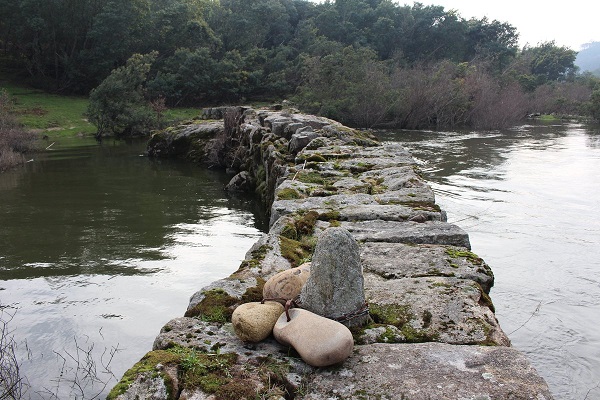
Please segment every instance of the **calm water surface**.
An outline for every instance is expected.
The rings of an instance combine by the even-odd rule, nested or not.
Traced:
[[[515,347],[524,353],[547,382],[556,399],[600,399],[600,132],[597,128],[574,124],[531,125],[504,132],[399,132],[382,134],[382,139],[402,142],[418,160],[425,175],[435,191],[438,204],[448,212],[449,221],[457,224],[469,233],[473,250],[487,261],[495,272],[496,282],[491,293],[500,323]]]
[[[97,381],[93,386],[84,378],[88,353],[97,371],[96,375],[111,388],[127,369],[148,351],[160,329],[171,318],[183,315],[190,296],[206,284],[230,274],[237,269],[245,253],[261,234],[262,219],[253,212],[261,207],[250,199],[228,199],[222,189],[227,179],[224,175],[181,162],[156,162],[142,156],[145,144],[106,141],[100,145],[89,139],[61,139],[23,168],[0,174],[0,304],[6,317],[16,312],[10,325],[19,344],[19,354],[24,361],[22,368],[31,385],[29,392],[32,398],[75,398],[79,390],[70,391],[70,380],[84,381],[86,398],[108,391]],[[102,366],[107,364],[114,377]]]

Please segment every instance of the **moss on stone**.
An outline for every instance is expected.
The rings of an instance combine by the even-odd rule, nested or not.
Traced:
[[[413,318],[413,314],[411,312],[410,306],[406,305],[386,304],[387,305],[373,304],[369,304],[370,311],[370,315],[374,322],[378,324],[393,325],[400,329],[409,321]]]
[[[491,311],[495,313],[495,307],[490,297],[483,289],[480,284],[476,283],[474,283],[476,286],[480,294],[480,297],[478,302],[481,306],[488,307]]]
[[[322,162],[326,162],[327,160],[324,156],[318,153],[314,153],[312,154],[299,156],[297,159],[300,161],[313,162],[318,163]]]
[[[418,211],[440,212],[441,212],[441,208],[436,204],[432,202],[400,202],[399,204],[406,206]]]
[[[180,383],[183,388],[190,390],[197,388],[201,389],[204,393],[213,393],[219,398],[224,398],[217,394],[221,388],[231,381],[229,371],[231,367],[237,360],[238,355],[233,353],[219,354],[208,354],[197,351],[193,349],[183,348],[179,348],[180,362],[179,362],[181,382]]]
[[[314,139],[306,146],[306,149],[311,150],[315,150],[321,147],[324,147],[328,145],[328,140],[322,137],[319,137]]]
[[[210,322],[224,323],[230,321],[233,310],[230,308],[239,301],[221,289],[212,289],[203,293],[205,297],[195,306],[186,312],[184,316],[187,317],[198,317],[205,321]]]
[[[316,244],[316,239],[314,236],[314,228],[320,214],[312,210],[307,212],[299,212],[292,216],[292,220],[284,226],[280,235],[280,248],[282,256],[288,260],[294,268],[310,260]]]
[[[126,392],[140,374],[148,374],[152,378],[160,377],[164,382],[167,389],[167,399],[174,399],[175,395],[172,381],[170,377],[156,368],[160,364],[164,366],[178,364],[180,360],[180,356],[168,350],[156,350],[148,353],[138,362],[131,368],[127,370],[121,379],[112,389],[107,396],[107,400],[112,400]]]
[[[323,185],[329,182],[327,182],[327,181],[322,175],[315,171],[307,170],[301,170],[296,177],[297,180],[304,183],[309,183]]]
[[[425,329],[419,329],[415,328],[409,324],[405,324],[401,329],[402,334],[405,336],[407,342],[414,343],[418,343],[436,341],[439,337],[439,333],[432,333]]]
[[[235,276],[237,272],[239,272],[247,268],[253,268],[260,267],[262,261],[265,257],[268,251],[272,250],[272,246],[268,245],[261,245],[258,249],[254,250],[251,254],[252,258],[242,261],[238,270],[231,276]]]
[[[324,213],[322,213],[318,214],[318,220],[324,221],[328,221],[330,222],[334,220],[339,220],[341,215],[339,211],[337,210],[331,210]]]
[[[303,215],[295,219],[295,225],[297,232],[299,236],[306,236],[313,235],[314,229],[316,222],[319,217],[319,213],[311,210]]]
[[[465,249],[461,249],[453,247],[448,247],[444,250],[448,256],[452,258],[466,258],[471,264],[478,265],[482,265],[484,260],[474,253],[470,251]]]
[[[266,282],[263,278],[257,278],[257,285],[247,289],[245,293],[242,296],[240,301],[241,303],[258,302],[262,301],[263,297],[263,289]]]
[[[292,266],[292,267],[296,267],[310,260],[314,247],[309,244],[305,240],[305,243],[282,236],[280,236],[280,248],[282,256],[288,260]]]
[[[282,200],[287,200],[300,199],[304,197],[296,190],[292,188],[285,188],[277,192],[277,199]]]

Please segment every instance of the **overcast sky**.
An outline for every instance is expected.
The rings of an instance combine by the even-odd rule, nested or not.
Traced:
[[[522,48],[527,43],[533,47],[539,43],[554,40],[558,46],[566,46],[578,51],[581,45],[594,41],[600,41],[600,0],[571,0],[562,2],[549,0],[436,0],[432,1],[422,0],[420,2],[426,5],[436,5],[443,6],[446,10],[455,9],[465,20],[474,17],[479,19],[486,16],[491,20],[498,20],[502,22],[507,22],[516,27],[520,37],[519,42]],[[397,3],[412,5],[412,1],[401,1]]]

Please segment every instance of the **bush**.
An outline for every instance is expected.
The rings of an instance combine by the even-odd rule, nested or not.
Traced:
[[[34,149],[35,134],[24,130],[18,123],[15,118],[13,112],[12,101],[6,92],[0,91],[0,172],[25,162],[24,154]]]
[[[90,93],[90,103],[88,109],[88,118],[98,129],[96,136],[99,138],[105,135],[126,136],[132,136],[147,135],[154,126],[155,122],[154,113],[145,96],[145,85],[152,65],[157,56],[157,51],[145,55],[135,54],[127,61],[125,66],[116,69],[95,89]]]

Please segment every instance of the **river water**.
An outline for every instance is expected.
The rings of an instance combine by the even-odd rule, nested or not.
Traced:
[[[183,162],[153,161],[141,156],[146,145],[142,142],[128,143],[109,140],[99,144],[92,140],[75,138],[58,140],[24,167],[0,174],[0,304],[4,321],[14,315],[8,326],[13,330],[24,375],[31,385],[27,395],[33,398],[90,398],[98,394],[101,399],[124,372],[152,348],[152,343],[161,328],[169,319],[183,315],[190,296],[208,283],[229,275],[237,269],[245,253],[258,238],[264,228],[264,218],[254,210],[263,208],[251,199],[228,199],[223,191],[227,176]],[[87,380],[90,370],[97,381]]]
[[[86,397],[106,393],[103,382],[113,385],[123,372],[151,348],[154,337],[169,319],[183,314],[190,295],[201,287],[234,271],[247,251],[265,228],[259,205],[248,199],[228,199],[221,190],[228,177],[187,163],[166,161],[156,162],[140,156],[145,145],[108,141],[100,145],[85,139],[63,139],[23,168],[0,174],[0,302],[4,319],[16,312],[10,324],[19,345],[18,354],[24,359],[23,371],[30,381],[32,398],[74,398],[79,389],[70,390],[70,380],[85,384]],[[556,125],[528,125],[502,132],[417,132],[405,131],[381,133],[382,139],[400,141],[411,150],[436,193],[438,204],[448,212],[449,221],[463,227],[470,235],[473,250],[491,265],[497,280],[491,294],[501,326],[549,384],[556,399],[600,399],[600,216],[600,132],[589,127],[567,123]],[[89,368],[88,355],[100,381],[91,385],[84,375]],[[114,377],[104,369],[106,363]]]
[[[383,140],[401,141],[419,161],[422,171],[436,193],[436,202],[448,212],[448,221],[460,226],[469,233],[473,251],[486,260],[495,273],[495,285],[491,292],[500,324],[516,348],[523,352],[548,383],[555,399],[580,400],[600,399],[600,130],[596,127],[566,123],[555,125],[527,125],[504,132],[416,132],[404,131],[380,134]]]

